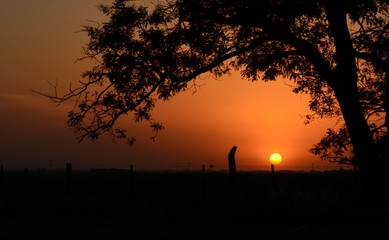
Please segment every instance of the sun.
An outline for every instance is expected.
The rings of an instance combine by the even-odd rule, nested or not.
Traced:
[[[279,164],[282,160],[282,156],[278,153],[274,153],[270,155],[269,159],[272,165],[273,164]]]

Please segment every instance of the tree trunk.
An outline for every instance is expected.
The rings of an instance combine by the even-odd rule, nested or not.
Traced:
[[[376,170],[378,159],[378,154],[374,140],[367,121],[364,114],[360,99],[357,83],[358,79],[356,61],[353,46],[347,24],[347,14],[342,1],[328,1],[324,4],[331,33],[333,37],[336,50],[336,66],[332,74],[333,78],[328,83],[333,89],[340,106],[342,113],[353,147],[357,164],[361,179],[361,183],[365,186],[369,188],[375,185],[374,179],[377,174]]]
[[[376,174],[375,169],[377,166],[378,156],[372,134],[368,125],[367,121],[364,116],[362,107],[359,101],[357,85],[345,86],[334,88],[335,93],[340,106],[345,123],[350,136],[354,151],[358,168],[362,181],[366,181]]]

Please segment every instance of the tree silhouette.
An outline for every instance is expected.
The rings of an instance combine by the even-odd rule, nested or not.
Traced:
[[[296,93],[308,93],[311,97],[309,105],[314,114],[307,115],[307,123],[317,117],[342,117],[346,126],[339,131],[330,130],[327,139],[331,144],[320,143],[311,151],[324,157],[323,153],[344,153],[345,147],[351,146],[355,154],[355,161],[363,177],[374,176],[378,164],[383,160],[377,148],[377,142],[383,142],[387,131],[388,91],[388,0],[266,0],[260,1],[238,0],[173,0],[158,4],[149,9],[124,0],[117,0],[111,5],[99,6],[100,10],[109,17],[109,21],[93,26],[85,26],[84,30],[91,38],[85,49],[85,58],[95,59],[97,64],[83,75],[85,80],[79,88],[71,89],[65,96],[47,95],[59,103],[74,98],[78,100],[78,109],[69,113],[68,122],[80,135],[80,141],[86,137],[94,139],[107,132],[117,138],[126,138],[133,144],[133,139],[125,130],[114,127],[118,117],[133,112],[135,121],[148,121],[154,131],[162,130],[162,125],[154,121],[151,115],[156,100],[168,100],[176,94],[196,85],[195,79],[206,72],[218,77],[238,69],[242,76],[254,81],[260,79],[265,81],[274,80],[279,76],[287,77],[294,81]]]

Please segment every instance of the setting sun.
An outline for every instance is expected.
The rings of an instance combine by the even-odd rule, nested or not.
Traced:
[[[279,164],[282,160],[282,156],[278,153],[274,153],[270,155],[269,159],[272,165],[273,164]]]

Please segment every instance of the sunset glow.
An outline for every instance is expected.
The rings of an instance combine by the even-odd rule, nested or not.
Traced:
[[[40,239],[44,236],[63,239],[252,239],[329,239],[344,235],[349,239],[383,239],[388,235],[389,217],[388,187],[389,133],[389,0],[355,1],[350,0],[260,1],[184,0],[0,0],[0,239]]]
[[[270,155],[269,159],[272,165],[273,164],[275,165],[278,164],[282,161],[282,156],[278,153],[274,153]]]
[[[195,81],[196,85],[184,92],[178,94],[168,101],[158,101],[153,115],[154,120],[164,123],[165,129],[158,134],[155,142],[150,140],[152,133],[147,123],[134,124],[132,118],[120,119],[119,126],[126,128],[137,140],[134,146],[128,147],[124,142],[112,143],[110,138],[105,136],[93,143],[86,140],[78,144],[75,133],[65,125],[67,113],[75,107],[72,102],[57,107],[47,99],[32,93],[30,89],[53,93],[48,81],[55,84],[58,78],[58,94],[63,94],[68,91],[70,83],[77,88],[81,73],[91,68],[95,64],[87,61],[74,62],[83,56],[82,48],[88,41],[86,34],[79,32],[83,25],[90,25],[92,21],[105,21],[105,16],[97,10],[96,5],[111,3],[107,0],[95,1],[45,1],[45,4],[32,1],[5,1],[0,10],[0,28],[3,29],[2,50],[0,54],[0,110],[2,114],[0,121],[3,164],[8,167],[21,168],[29,167],[46,168],[51,160],[54,168],[63,168],[65,163],[71,160],[77,168],[110,167],[127,168],[130,164],[140,168],[170,168],[185,169],[188,165],[193,169],[200,169],[202,164],[212,164],[217,169],[225,169],[227,165],[226,155],[232,146],[237,146],[237,167],[242,170],[249,170],[268,167],[268,153],[275,151],[281,151],[285,158],[282,167],[293,169],[311,169],[313,163],[329,165],[310,153],[308,149],[318,142],[330,125],[329,121],[321,120],[310,125],[304,125],[303,115],[308,113],[309,96],[293,94],[291,86],[294,82],[281,78],[268,82],[258,81],[252,82],[242,78],[239,72],[235,71],[220,78],[216,78],[206,74]]]

